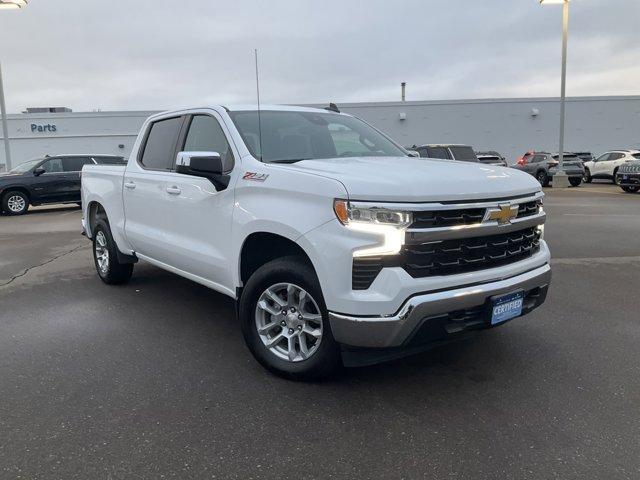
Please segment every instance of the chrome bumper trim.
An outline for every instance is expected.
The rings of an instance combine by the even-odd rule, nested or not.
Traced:
[[[480,306],[485,303],[489,297],[520,289],[528,290],[549,285],[551,278],[551,271],[549,263],[530,271],[505,279],[487,283],[432,293],[419,294],[408,299],[396,314],[387,316],[355,316],[329,312],[329,318],[334,338],[340,343],[352,346],[374,348],[400,347],[422,322],[425,318],[448,312]]]

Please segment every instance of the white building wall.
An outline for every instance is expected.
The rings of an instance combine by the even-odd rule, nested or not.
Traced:
[[[155,112],[85,112],[77,113],[21,114],[8,115],[8,127],[12,162],[14,166],[27,160],[47,155],[80,153],[129,155],[138,132],[145,119]],[[4,147],[0,146],[0,165],[4,165],[5,161]]]
[[[532,98],[528,99],[501,99],[344,104],[338,106],[343,111],[359,116],[386,133],[404,146],[432,143],[456,143],[469,144],[477,150],[497,150],[513,163],[528,149],[558,152],[560,101],[556,98]],[[567,99],[565,131],[565,151],[583,150],[598,154],[610,149],[631,148],[640,149],[640,96],[619,97],[579,97]],[[402,113],[406,119],[401,120]]]
[[[512,162],[529,149],[558,151],[559,100],[555,98],[530,98],[525,99],[499,99],[339,104],[341,110],[359,116],[388,134],[403,146],[431,143],[458,143],[469,144],[477,150],[498,150]],[[132,112],[103,112],[8,115],[13,165],[38,156],[69,153],[117,154],[127,157],[143,122],[154,111]],[[640,96],[618,97],[579,97],[567,99],[566,150],[588,150],[595,154],[614,148],[640,148]],[[0,147],[0,164],[4,164],[4,149]],[[33,130],[31,125],[42,126],[45,131]],[[55,125],[57,130],[47,129],[46,125]]]

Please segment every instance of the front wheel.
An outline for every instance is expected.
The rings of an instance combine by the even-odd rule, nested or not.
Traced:
[[[640,191],[640,186],[621,186],[622,190],[628,193],[635,193],[639,191]]]
[[[259,363],[269,370],[283,377],[296,380],[308,380],[324,378],[336,372],[341,366],[340,348],[333,338],[321,289],[315,271],[300,257],[286,257],[274,260],[262,266],[250,277],[240,299],[239,314],[243,334],[248,348]]]
[[[619,185],[619,181],[617,177],[617,173],[618,169],[617,167],[613,172],[613,176],[612,180],[615,185]]]
[[[582,178],[578,177],[570,177],[569,179],[570,185],[574,187],[578,187],[582,182]]]
[[[2,209],[10,215],[22,215],[27,213],[29,206],[29,198],[24,192],[20,191],[8,191],[4,196],[2,202]]]
[[[592,182],[592,178],[590,172],[591,171],[587,168],[585,168],[584,176],[583,178],[585,183],[590,183]]]
[[[133,270],[133,264],[119,262],[117,251],[117,246],[111,234],[109,226],[105,219],[98,220],[92,234],[93,242],[93,249],[94,261],[97,272],[101,280],[107,284],[113,285],[126,283],[131,277]]]

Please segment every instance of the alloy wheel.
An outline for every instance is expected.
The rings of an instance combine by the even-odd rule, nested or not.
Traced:
[[[11,212],[15,213],[19,213],[24,210],[26,206],[26,202],[23,196],[17,195],[13,195],[8,198],[7,203],[7,207]]]
[[[262,342],[272,354],[281,359],[293,362],[298,362],[308,359],[316,353],[322,340],[323,330],[322,315],[317,303],[310,294],[299,286],[289,283],[278,283],[267,288],[260,296],[257,303],[255,313],[255,323],[258,334]]]
[[[107,274],[109,269],[109,251],[107,245],[107,241],[104,232],[98,231],[96,234],[95,250],[96,260],[98,264],[98,268],[103,275]]]

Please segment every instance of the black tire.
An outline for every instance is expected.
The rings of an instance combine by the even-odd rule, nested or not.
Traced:
[[[543,187],[547,187],[549,184],[549,179],[547,174],[543,169],[536,174],[536,178]]]
[[[640,186],[622,186],[621,189],[627,193],[635,193],[639,191],[640,190]]]
[[[613,172],[613,176],[612,180],[614,185],[618,185],[619,183],[617,178],[617,174],[618,168],[615,168]]]
[[[108,223],[103,219],[98,219],[92,231],[93,253],[96,270],[100,278],[104,283],[112,285],[122,284],[128,282],[132,275],[134,265],[131,263],[120,263],[118,259],[117,248],[116,244],[112,237]],[[100,264],[98,256],[106,251],[107,254],[106,259],[106,268],[104,263]],[[101,245],[101,240],[105,240],[105,246]]]
[[[572,187],[576,187],[580,186],[582,182],[582,178],[578,177],[570,177],[569,180],[569,182]]]
[[[340,349],[331,332],[327,311],[320,286],[315,272],[302,258],[291,256],[274,260],[262,266],[250,277],[242,294],[239,304],[239,317],[243,334],[248,348],[259,363],[270,371],[282,377],[294,380],[319,380],[335,374],[342,366]],[[260,297],[270,288],[284,283],[295,285],[306,292],[317,305],[321,318],[322,336],[315,352],[307,358],[294,361],[281,358],[266,345],[258,332],[257,318],[259,311],[257,305]],[[276,326],[273,337],[286,334],[287,329],[289,334],[295,331],[290,324],[287,328],[285,323],[286,317],[278,313],[277,318],[271,315],[269,321],[273,323],[279,318],[285,326]],[[296,342],[300,349],[300,339]],[[289,341],[283,337],[281,341]]]
[[[591,183],[593,179],[592,178],[590,172],[588,168],[585,168],[584,177],[583,179],[585,183]]]
[[[27,213],[30,204],[28,196],[24,192],[16,190],[5,192],[2,201],[2,210],[9,215],[23,215]]]

